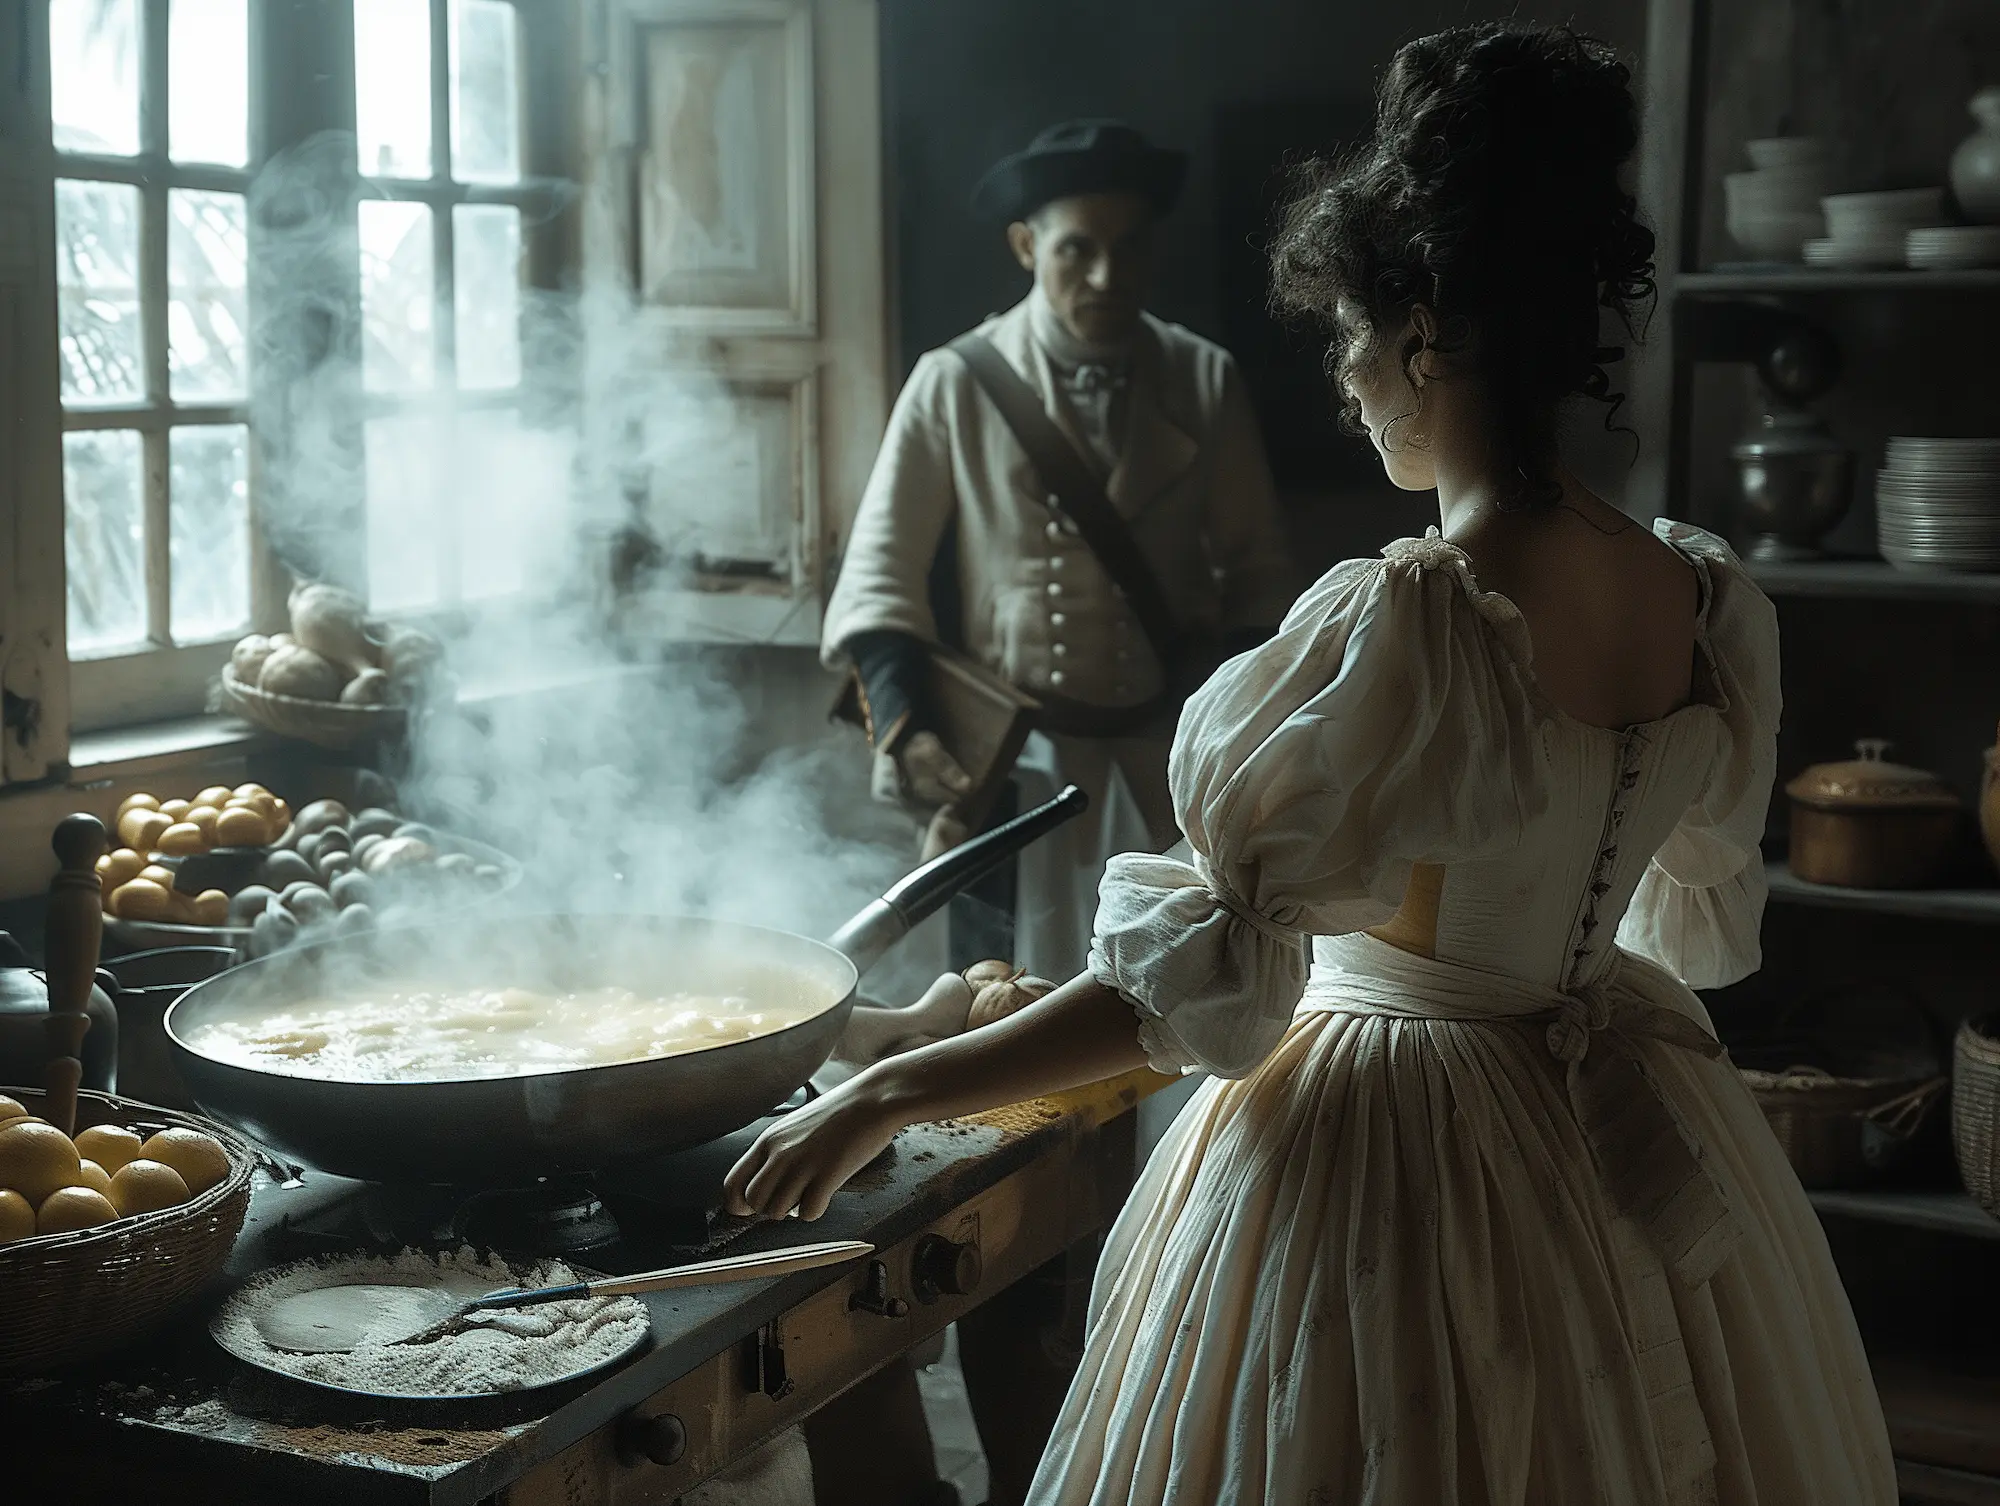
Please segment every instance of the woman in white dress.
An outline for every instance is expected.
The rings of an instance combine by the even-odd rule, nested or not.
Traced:
[[[1399,486],[1437,491],[1441,529],[1335,568],[1302,598],[1273,642],[1226,665],[1187,706],[1169,769],[1186,856],[1125,856],[1106,872],[1089,972],[1008,1020],[875,1067],[769,1131],[730,1176],[740,1209],[811,1216],[906,1123],[955,1115],[1154,1065],[1213,1073],[1154,1157],[1107,1241],[1085,1357],[1030,1499],[1051,1506],[1220,1502],[1296,1506],[1888,1506],[1897,1499],[1886,1432],[1856,1329],[1815,1214],[1692,993],[1754,971],[1764,890],[1759,848],[1774,772],[1779,648],[1772,609],[1722,542],[1685,525],[1640,528],[1578,484],[1556,454],[1556,410],[1573,393],[1610,400],[1597,319],[1649,294],[1652,242],[1616,177],[1637,137],[1626,71],[1602,45],[1565,31],[1487,25],[1409,44],[1386,76],[1372,146],[1315,178],[1274,255],[1279,296],[1334,321],[1343,386]]]

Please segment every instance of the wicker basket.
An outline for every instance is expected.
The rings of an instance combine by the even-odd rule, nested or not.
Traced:
[[[83,1092],[78,1095],[77,1128],[113,1122],[145,1133],[172,1126],[196,1129],[217,1139],[228,1153],[231,1169],[224,1181],[176,1207],[69,1234],[38,1236],[0,1246],[0,1374],[37,1373],[79,1361],[129,1343],[191,1301],[225,1265],[246,1216],[256,1155],[242,1140],[207,1120],[108,1094]],[[39,1090],[9,1087],[6,1091],[33,1110],[43,1098]]]
[[[1965,1021],[1956,1035],[1952,1116],[1954,1142],[1960,1174],[1968,1193],[1988,1213],[2000,1219],[2000,1015]]]
[[[1878,1183],[1893,1169],[1950,1084],[1941,1050],[1919,1002],[1898,991],[1847,989],[1816,997],[1785,1013],[1768,1033],[1731,1044],[1731,1056],[1803,1184],[1810,1188],[1858,1187]]]
[[[226,665],[217,683],[217,709],[227,711],[264,730],[340,752],[399,738],[407,731],[408,711],[403,706],[359,706],[269,693],[240,682]]]

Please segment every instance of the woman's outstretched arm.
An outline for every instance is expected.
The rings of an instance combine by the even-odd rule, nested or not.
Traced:
[[[1134,1011],[1119,995],[1085,974],[1005,1019],[965,1034],[879,1063],[768,1128],[725,1178],[725,1205],[732,1213],[779,1218],[796,1208],[804,1219],[818,1219],[839,1187],[881,1152],[899,1130],[910,1124],[982,1111],[1114,1077],[1146,1064]]]

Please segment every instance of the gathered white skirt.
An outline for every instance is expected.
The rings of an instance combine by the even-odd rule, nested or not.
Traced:
[[[1861,1344],[1818,1221],[1760,1112],[1730,1065],[1653,1039],[1634,1048],[1648,1078],[1695,1141],[1737,1227],[1733,1247],[1698,1285],[1670,1273],[1645,1229],[1614,1206],[1542,1026],[1519,1021],[1520,1000],[1495,998],[1491,1018],[1465,1018],[1465,975],[1447,1017],[1415,1017],[1407,1002],[1450,968],[1359,937],[1345,949],[1353,972],[1319,972],[1279,1050],[1248,1079],[1205,1083],[1151,1160],[1109,1238],[1097,1281],[1087,1350],[1030,1497],[1037,1506],[1256,1503],[1278,1506],[1888,1506],[1898,1501],[1886,1431]],[[1673,1007],[1700,1018],[1700,1005],[1676,983]]]

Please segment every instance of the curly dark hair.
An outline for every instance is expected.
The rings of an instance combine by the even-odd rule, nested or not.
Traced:
[[[1604,403],[1609,428],[1623,400],[1604,367],[1623,358],[1623,347],[1600,347],[1600,309],[1615,310],[1629,339],[1639,337],[1634,313],[1654,297],[1653,238],[1618,176],[1638,141],[1629,70],[1608,45],[1567,28],[1497,23],[1459,27],[1408,43],[1398,51],[1381,85],[1373,141],[1343,158],[1307,163],[1272,250],[1274,308],[1324,320],[1338,331],[1328,361],[1337,379],[1376,355],[1380,339],[1421,303],[1437,319],[1431,349],[1467,352],[1497,408],[1498,435],[1518,480],[1499,501],[1508,508],[1546,505],[1561,498],[1556,474],[1558,406],[1574,392]],[[1359,410],[1343,380],[1344,418],[1357,433]],[[1400,355],[1406,378],[1424,345],[1413,340]]]

